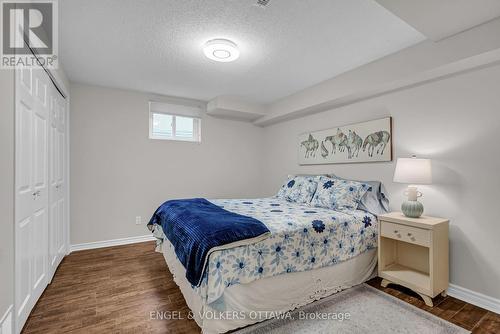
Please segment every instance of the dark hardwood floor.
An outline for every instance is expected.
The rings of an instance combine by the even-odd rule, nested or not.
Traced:
[[[165,263],[162,254],[154,252],[154,244],[149,242],[130,245],[75,252],[66,257],[61,264],[53,280],[39,300],[25,326],[23,333],[199,333],[200,329],[193,320],[188,319],[189,310]],[[421,299],[413,292],[404,288],[391,285],[386,288],[381,288],[379,277],[367,282],[371,285],[396,297],[478,334],[487,333],[500,333],[500,316],[496,314],[449,296],[434,298],[434,308],[427,307]],[[167,314],[179,319],[162,320],[157,317]]]
[[[150,320],[150,312],[161,311],[180,311],[183,317],[187,317],[188,310],[183,297],[166,266],[163,256],[159,253],[154,252],[154,242],[148,242],[129,245],[75,252],[66,257],[60,265],[51,284],[47,288],[37,303],[25,326],[23,333],[194,333],[199,333],[200,329],[193,320]]]

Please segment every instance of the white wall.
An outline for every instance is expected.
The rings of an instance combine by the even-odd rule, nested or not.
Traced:
[[[217,119],[205,115],[202,124],[203,144],[148,140],[148,94],[76,84],[71,85],[71,241],[74,244],[148,234],[144,226],[135,226],[135,216],[142,216],[146,222],[157,206],[167,199],[192,197],[227,198],[268,196],[274,194],[288,173],[335,173],[341,176],[359,179],[378,179],[384,182],[391,196],[392,209],[399,210],[405,185],[392,183],[394,163],[300,166],[297,162],[297,137],[300,133],[392,115],[394,123],[394,158],[412,155],[433,158],[434,185],[422,187],[426,214],[450,218],[450,278],[452,283],[500,299],[498,255],[500,247],[496,239],[500,232],[495,199],[500,188],[498,144],[500,129],[500,67],[498,65],[364,101],[333,110],[263,128],[244,123]]]
[[[391,196],[391,208],[398,211],[405,185],[392,183],[394,163],[377,163],[333,165],[299,166],[297,162],[297,137],[300,133],[389,116],[393,117],[394,157],[407,157],[412,154],[433,159],[434,185],[422,187],[426,214],[450,218],[450,279],[452,283],[500,299],[500,267],[498,257],[500,253],[500,226],[498,210],[498,199],[500,188],[500,90],[500,65],[464,74],[436,82],[375,98],[333,110],[278,124],[265,128],[264,195],[274,194],[288,173],[334,173],[340,176],[357,179],[371,179],[383,181]]]
[[[14,71],[2,69],[0,72],[0,152],[1,156],[0,163],[0,211],[2,215],[0,223],[0,319],[4,315],[9,306],[13,304],[14,300],[14,236],[13,227],[14,229]]]
[[[72,84],[71,89],[71,243],[74,244],[149,234],[145,225],[135,225],[135,216],[142,216],[144,221],[148,221],[155,209],[164,201],[175,198],[199,197],[220,198],[256,197],[260,195],[261,185],[261,153],[263,149],[262,129],[246,123],[218,119],[204,115],[202,121],[202,144],[148,139],[148,103],[150,96],[142,93],[76,84]]]

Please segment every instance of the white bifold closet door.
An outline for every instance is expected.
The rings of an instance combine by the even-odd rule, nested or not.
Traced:
[[[66,161],[66,101],[52,85],[53,93],[49,95],[51,100],[49,131],[49,231],[49,236],[48,240],[49,244],[49,276],[50,280],[66,252],[66,237],[67,233],[66,228],[66,177],[65,173]]]
[[[16,332],[20,331],[36,302],[51,279],[66,250],[66,215],[65,190],[66,144],[65,135],[66,103],[51,81],[44,69],[40,68],[21,68],[16,70],[16,135],[15,216],[15,312]]]

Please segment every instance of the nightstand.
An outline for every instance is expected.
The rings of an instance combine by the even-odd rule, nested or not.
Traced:
[[[398,211],[378,216],[379,221],[378,252],[378,275],[383,279],[381,284],[384,288],[391,283],[402,285],[418,293],[423,299],[425,304],[432,307],[432,298],[441,293],[445,297],[449,281],[449,253],[448,238],[449,220],[425,216],[418,218],[408,218]]]

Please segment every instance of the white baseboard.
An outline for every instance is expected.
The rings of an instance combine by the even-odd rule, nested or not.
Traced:
[[[450,283],[447,293],[451,296],[469,303],[483,308],[496,313],[500,314],[500,300],[465,288]],[[115,246],[151,241],[157,240],[153,235],[145,235],[143,236],[132,237],[126,238],[116,239],[85,243],[71,245],[70,252]],[[3,330],[0,334],[4,334]],[[9,313],[11,308],[10,307],[8,311]],[[8,314],[6,312],[5,318]]]
[[[10,305],[0,320],[0,334],[13,334],[13,324],[12,313],[13,305]]]
[[[77,244],[71,245],[70,252],[100,248],[107,247],[123,245],[144,242],[157,240],[154,236],[150,234],[151,235],[146,235],[142,236],[132,237],[117,239],[108,240],[93,242]]]
[[[449,295],[456,298],[477,306],[481,307],[490,311],[500,314],[500,300],[468,289],[452,284],[450,284],[447,291]]]

